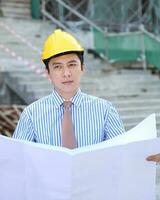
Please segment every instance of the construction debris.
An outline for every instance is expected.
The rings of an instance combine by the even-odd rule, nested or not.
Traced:
[[[10,137],[11,137],[15,129],[21,113],[23,110],[25,106],[19,105],[0,105],[0,134]]]

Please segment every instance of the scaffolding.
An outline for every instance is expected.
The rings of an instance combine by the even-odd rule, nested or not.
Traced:
[[[99,26],[107,27],[109,32],[125,32],[137,30],[140,25],[142,24],[144,25],[146,30],[156,33],[160,33],[160,0],[126,0],[128,1],[122,0],[114,0],[116,1],[108,0],[107,1],[101,0],[99,1],[93,0],[94,9],[93,9],[91,18],[95,23],[101,25]]]
[[[157,35],[160,33],[160,0],[136,0],[138,1],[132,0],[114,0],[116,1],[108,0],[76,0],[78,1],[70,0],[42,0],[42,14],[43,18],[48,18],[49,16],[57,22],[59,26],[62,26],[66,28],[69,26],[69,28],[75,28],[75,26],[80,26],[85,29],[90,29],[93,25],[100,27],[104,30],[108,29],[108,32],[123,32],[134,31],[138,29],[141,24],[143,24],[146,30],[153,33]]]

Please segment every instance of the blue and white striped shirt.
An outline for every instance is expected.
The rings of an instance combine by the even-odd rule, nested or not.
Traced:
[[[71,106],[72,114],[72,119],[74,126],[78,147],[99,143],[99,142],[110,139],[124,132],[124,127],[122,122],[115,108],[111,103],[106,100],[96,97],[85,94],[78,90],[77,94],[71,99],[72,103],[72,108]],[[33,141],[39,143],[47,144],[57,146],[61,146],[61,123],[63,115],[63,107],[62,105],[64,100],[54,89],[53,93],[36,101],[24,109],[22,113],[13,136],[15,138],[23,140]]]

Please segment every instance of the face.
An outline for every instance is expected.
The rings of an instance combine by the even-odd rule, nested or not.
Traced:
[[[51,59],[48,64],[49,69],[49,73],[46,69],[46,72],[49,78],[52,82],[56,91],[67,100],[68,100],[75,95],[80,85],[80,80],[83,73],[83,70],[81,70],[81,63],[77,55],[73,53],[74,54],[68,54],[56,57]]]

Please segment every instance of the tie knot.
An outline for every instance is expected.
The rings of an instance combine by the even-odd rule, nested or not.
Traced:
[[[72,102],[70,101],[64,101],[63,103],[64,109],[69,109],[71,106]]]

